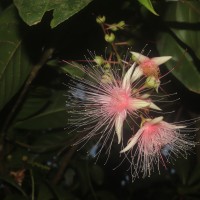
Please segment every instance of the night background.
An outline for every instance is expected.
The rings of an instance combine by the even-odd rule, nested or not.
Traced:
[[[194,0],[41,0],[0,0],[0,200],[133,200],[143,199],[148,200],[200,200],[200,148],[197,144],[192,152],[188,152],[187,158],[180,157],[167,164],[167,169],[160,167],[160,174],[156,169],[149,178],[137,178],[132,182],[130,171],[127,170],[130,164],[126,160],[117,169],[112,170],[122,162],[119,154],[120,146],[113,145],[107,164],[104,148],[98,160],[94,157],[96,150],[96,141],[92,139],[81,149],[81,145],[73,145],[82,135],[78,132],[68,130],[70,114],[66,105],[68,101],[67,97],[68,84],[73,77],[86,76],[81,72],[67,62],[75,62],[85,65],[85,57],[90,57],[90,50],[95,55],[110,55],[112,42],[105,41],[104,34],[100,24],[95,20],[100,16],[106,16],[106,23],[111,25],[124,21],[125,27],[109,31],[115,35],[115,43],[123,43],[124,45],[117,46],[119,55],[127,55],[130,50],[140,52],[145,48],[145,54],[150,57],[165,56],[172,56],[171,60],[160,67],[161,72],[168,75],[163,78],[163,82],[171,81],[161,87],[165,94],[178,93],[164,105],[163,112],[175,111],[165,116],[169,122],[176,122],[200,117],[200,0]],[[196,131],[193,135],[195,141],[200,141],[200,132]],[[193,128],[200,128],[200,120],[193,124]],[[171,73],[167,74],[170,69],[173,69]],[[176,101],[169,101],[176,98]]]

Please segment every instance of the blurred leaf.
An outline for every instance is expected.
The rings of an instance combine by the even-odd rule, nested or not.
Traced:
[[[87,194],[87,193],[90,189],[90,179],[88,178],[91,178],[87,176],[89,176],[88,166],[89,168],[88,162],[87,160],[81,159],[75,159],[70,163],[72,163],[72,167],[74,168],[77,173],[76,174],[76,180],[74,181],[77,181],[80,188],[81,195],[83,195],[83,196]]]
[[[173,37],[166,33],[162,33],[158,38],[157,47],[160,53],[160,55],[172,55],[174,59],[172,59],[166,63],[166,66],[171,70],[174,66],[175,67],[173,71],[172,72],[178,80],[179,80],[190,90],[197,93],[200,93],[200,74],[194,65],[192,61],[192,58],[186,53],[184,49],[182,49]]]
[[[16,12],[15,7],[11,6],[1,13],[0,18],[0,98],[0,111],[6,103],[13,97],[20,88],[24,82],[28,75],[31,69],[28,56],[25,51],[20,33],[20,28],[19,19]]]
[[[64,131],[55,131],[57,132],[47,133],[49,132],[40,135],[39,137],[38,135],[35,141],[32,145],[31,149],[35,151],[41,152],[45,152],[56,149],[57,148],[63,146],[67,146],[67,141],[73,137],[74,135],[72,134],[70,135]]]
[[[104,180],[104,173],[101,167],[97,165],[93,165],[91,168],[90,172],[91,174],[91,179],[98,185],[102,185]]]
[[[49,99],[51,92],[46,88],[38,87],[32,92],[28,95],[27,96],[25,100],[20,108],[20,109],[16,117],[15,121],[20,121],[26,119],[35,115],[44,109],[47,105],[49,101]]]
[[[197,165],[195,165],[193,170],[192,171],[190,176],[188,180],[188,184],[191,185],[193,185],[198,184],[200,189],[200,169],[199,171],[200,167],[200,164]]]
[[[83,77],[85,73],[84,74],[83,68],[79,63],[73,62],[70,64],[66,63],[61,65],[57,60],[52,60],[47,63],[47,65],[48,65],[52,67],[56,70],[66,74],[66,73],[72,76],[72,77],[76,77],[79,78]]]
[[[20,200],[25,200],[29,199],[22,196],[15,194],[11,194],[13,195],[7,195],[6,198],[2,199],[5,200],[17,200],[15,199]]]
[[[57,198],[55,199],[60,200],[79,200],[79,198],[78,198],[71,193],[69,191],[62,187],[59,186],[61,185],[54,186],[56,185],[52,185],[51,188],[52,189],[54,193]]]
[[[15,188],[20,192],[22,193],[24,197],[27,197],[26,193],[25,193],[21,187],[9,176],[5,175],[4,176],[0,176],[0,180],[1,180],[9,184]]]
[[[171,26],[171,29],[179,39],[190,47],[191,47],[195,55],[200,59],[200,50],[199,46],[200,40],[200,27],[198,24],[199,28],[198,29],[196,28],[192,28],[191,25],[195,25],[195,24],[200,22],[200,10],[199,12],[195,12],[195,8],[200,8],[200,2],[196,1],[190,1],[190,3],[185,3],[181,2],[171,3],[167,10],[167,12],[164,20],[175,24]],[[178,25],[182,28],[174,27]]]
[[[45,200],[43,199],[47,200],[50,200],[54,197],[51,190],[50,189],[45,183],[43,183],[39,185],[39,191],[38,198],[36,199],[41,200]]]
[[[100,190],[102,191],[98,191],[97,190],[96,195],[98,199],[99,200],[117,200],[117,199],[114,194],[113,195],[110,191],[104,190]]]
[[[155,11],[151,2],[151,0],[138,0],[142,5],[152,13],[156,15],[157,15],[159,14],[155,12],[157,11]]]
[[[15,5],[18,9],[19,13],[22,18],[29,26],[37,24],[42,20],[43,15],[48,11],[53,10],[53,18],[51,22],[51,27],[53,28],[55,27],[77,13],[90,3],[93,0],[56,0],[52,1],[46,0],[31,0],[27,1],[21,0],[14,0]]]
[[[54,128],[58,128],[65,127],[67,123],[67,112],[66,114],[64,91],[57,91],[59,92],[55,92],[50,100],[50,104],[44,111],[33,117],[26,120],[21,121],[16,123],[14,126],[15,128],[31,130],[50,130]]]
[[[174,169],[176,173],[179,177],[182,185],[184,185],[188,184],[188,180],[191,174],[191,171],[192,167],[191,163],[189,159],[179,158],[181,159],[177,159],[174,167],[176,169]]]

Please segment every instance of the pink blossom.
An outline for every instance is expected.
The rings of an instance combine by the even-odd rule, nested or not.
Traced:
[[[137,83],[137,79],[132,81],[134,74],[135,67],[135,63],[130,67],[128,69],[123,76],[119,74],[121,73],[114,69],[110,69],[109,72],[105,72],[102,67],[92,67],[84,68],[85,72],[89,77],[89,79],[83,79],[75,82],[75,84],[71,84],[68,99],[72,98],[67,104],[69,109],[75,114],[72,120],[72,124],[76,126],[79,131],[87,133],[75,144],[78,144],[82,142],[86,142],[92,137],[99,135],[99,139],[97,143],[101,143],[103,148],[107,142],[110,137],[111,141],[109,147],[110,149],[116,134],[118,140],[118,144],[122,142],[123,138],[123,125],[128,116],[133,121],[142,113],[147,110],[152,109],[160,110],[160,108],[153,103],[149,96],[145,96],[143,85]],[[77,98],[77,83],[80,81],[78,91],[79,95],[78,97],[82,94],[82,98]]]
[[[157,78],[159,78],[160,72],[159,65],[160,65],[166,62],[173,57],[169,56],[165,56],[150,58],[139,53],[135,52],[131,52],[131,53],[136,61],[139,65],[136,70],[137,70],[137,73],[138,77],[143,76],[141,75],[149,76],[153,76]]]
[[[180,133],[186,131],[191,131],[193,130],[185,127],[187,126],[171,124],[163,121],[163,117],[159,117],[152,119],[146,119],[142,126],[134,136],[129,140],[127,146],[120,153],[131,152],[131,170],[133,178],[137,177],[141,172],[143,175],[143,177],[152,175],[150,174],[154,169],[156,164],[159,171],[159,164],[165,165],[169,158],[173,156],[178,157],[179,155],[187,157],[187,153],[186,151],[191,149],[195,144],[195,142],[191,141],[191,137],[189,135]],[[168,156],[162,153],[166,146],[170,152]]]

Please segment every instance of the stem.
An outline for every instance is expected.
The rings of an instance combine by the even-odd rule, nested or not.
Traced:
[[[195,12],[199,15],[200,15],[200,11],[199,8],[197,8],[190,2],[186,0],[185,2],[185,0],[181,0],[181,2],[186,4]]]
[[[34,200],[35,186],[33,174],[32,168],[30,171],[31,180],[32,186],[32,191],[31,200]]]
[[[90,189],[93,196],[94,200],[98,200],[97,196],[96,195],[93,187],[91,181],[89,171],[89,166],[88,161],[87,159],[86,164],[87,176]]]
[[[63,156],[64,158],[59,169],[54,178],[52,182],[54,185],[58,184],[58,183],[62,177],[65,170],[71,159],[77,148],[77,146],[74,146]]]
[[[45,50],[39,62],[33,68],[27,80],[26,81],[24,86],[15,104],[12,108],[6,120],[2,129],[2,137],[5,138],[6,134],[6,132],[10,123],[14,116],[17,109],[21,103],[25,96],[32,82],[36,77],[39,71],[44,65],[51,56],[54,50],[52,48],[48,48],[50,49]]]

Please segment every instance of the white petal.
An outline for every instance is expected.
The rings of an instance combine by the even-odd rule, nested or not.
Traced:
[[[158,106],[151,102],[149,107],[156,110],[161,110]]]
[[[132,83],[143,75],[143,73],[142,69],[138,66],[139,67],[136,67],[132,75],[131,79],[131,83]]]
[[[144,100],[138,99],[133,99],[132,102],[132,106],[134,110],[135,108],[135,110],[143,108],[151,106],[149,105],[152,103]]]
[[[118,144],[120,144],[122,138],[123,130],[123,123],[126,117],[126,112],[124,112],[122,113],[117,116],[116,115],[115,124],[115,129],[118,139]]]
[[[122,84],[122,88],[125,89],[128,87],[129,88],[131,83],[131,79],[130,81],[131,77],[131,76],[135,66],[135,62],[129,69],[124,76]]]
[[[158,66],[166,62],[173,57],[169,56],[162,56],[160,57],[155,57],[151,59],[154,63]]]
[[[139,62],[140,63],[144,61],[149,60],[149,58],[148,57],[136,52],[129,52],[136,58],[136,62]]]
[[[161,116],[159,117],[157,117],[151,120],[150,123],[152,124],[156,124],[162,121],[163,121],[163,117]]]
[[[119,152],[122,153],[123,153],[131,149],[132,147],[133,149],[133,146],[137,143],[138,139],[143,132],[143,129],[141,129],[128,141],[130,141],[124,149]]]
[[[175,124],[174,128],[177,129],[186,128],[187,126],[182,125],[176,126]]]
[[[147,93],[142,95],[141,94],[140,98],[145,99],[149,98],[150,96],[151,95]]]

